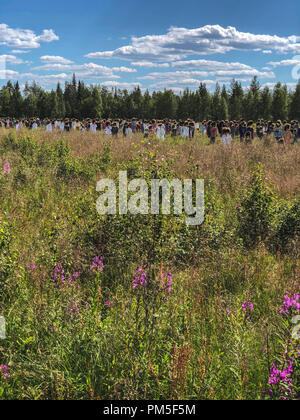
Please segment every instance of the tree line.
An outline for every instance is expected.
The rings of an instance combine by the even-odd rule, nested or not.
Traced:
[[[87,86],[83,81],[77,81],[74,74],[71,82],[66,82],[64,88],[58,83],[56,89],[49,91],[45,90],[35,82],[26,83],[22,93],[18,82],[9,81],[0,89],[0,117],[8,116],[18,118],[76,118],[81,120],[85,118],[128,118],[159,119],[168,118],[182,120],[189,118],[200,121],[209,119],[218,120],[237,120],[241,118],[256,120],[260,118],[267,120],[282,120],[293,119],[300,120],[300,80],[294,91],[288,91],[287,86],[278,82],[272,90],[268,87],[261,87],[257,78],[254,77],[248,90],[244,90],[240,82],[233,79],[229,88],[222,87],[217,83],[214,92],[210,92],[202,82],[197,90],[186,89],[178,95],[171,90],[155,91],[151,94],[147,89],[143,94],[139,85],[130,92],[126,89],[109,88],[98,85]]]

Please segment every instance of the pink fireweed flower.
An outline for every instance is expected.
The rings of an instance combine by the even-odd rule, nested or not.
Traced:
[[[53,279],[54,282],[58,282],[61,281],[61,282],[65,280],[64,271],[62,268],[62,264],[60,262],[55,268],[54,272]]]
[[[79,277],[80,273],[81,272],[76,272],[71,276],[69,277],[68,281],[68,285],[69,287],[73,287],[77,285],[77,288],[80,288],[80,286],[76,284],[76,279]]]
[[[27,268],[29,270],[35,270],[37,268],[35,264],[30,264],[32,265],[28,265]]]
[[[166,287],[166,289],[169,295],[171,293],[172,287],[171,287],[173,283],[173,277],[171,273],[169,272],[167,276],[168,277],[168,281]]]
[[[108,301],[104,302],[104,304],[107,308],[108,310],[110,307],[110,303],[111,302]]]
[[[71,305],[67,307],[67,311],[71,314],[75,314],[75,315],[79,314],[79,309],[77,305]]]
[[[10,164],[9,162],[5,162],[3,168],[3,175],[9,175],[10,173]]]
[[[173,277],[171,273],[169,271],[167,275],[164,273],[163,272],[162,277],[164,281],[164,283],[162,284],[162,288],[161,290],[162,292],[165,291],[169,294],[171,293],[173,282]],[[167,298],[166,300],[168,300]]]
[[[10,376],[8,370],[9,372],[9,369],[7,365],[2,365],[1,363],[0,368],[0,375],[1,373],[4,377],[8,377]]]
[[[91,271],[95,272],[102,272],[104,267],[103,261],[103,257],[95,256],[92,261]]]
[[[253,304],[249,301],[247,302],[243,302],[242,305],[242,309],[243,311],[247,311],[248,308],[249,310],[252,311],[254,310]]]
[[[275,389],[276,390],[287,393],[287,394],[291,393],[292,378],[291,376],[294,370],[293,369],[293,365],[294,361],[293,359],[289,359],[288,361],[287,359],[287,367],[282,370],[276,368],[274,363],[273,365],[272,363],[268,384],[272,386],[272,389],[268,390],[271,395]],[[283,394],[279,397],[282,399],[286,399],[286,398]]]
[[[289,315],[291,310],[291,312],[296,311],[294,312],[299,312],[300,308],[299,295],[297,292],[293,297],[289,297],[288,295],[285,295],[284,298],[283,306],[280,311],[281,314],[285,314]]]
[[[242,309],[245,313],[246,311],[245,317],[246,319],[250,319],[251,318],[250,313],[250,312],[254,310],[253,304],[249,301],[247,302],[243,302],[242,305]]]
[[[135,277],[132,283],[133,288],[137,288],[140,286],[146,286],[147,284],[147,275],[145,271],[144,272],[142,267],[138,267],[138,268],[135,274]]]

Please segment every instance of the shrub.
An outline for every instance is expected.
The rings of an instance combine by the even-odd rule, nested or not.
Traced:
[[[292,247],[297,250],[299,249],[300,229],[300,201],[299,199],[291,205],[287,203],[281,208],[278,215],[278,219],[271,236],[269,240],[269,247],[274,253],[279,251],[283,254],[289,253]]]
[[[274,203],[275,197],[270,187],[267,185],[263,171],[261,166],[257,166],[254,171],[249,185],[243,198],[241,204],[238,208],[238,234],[243,240],[244,246],[249,249],[255,248],[259,243],[267,238],[274,215]]]

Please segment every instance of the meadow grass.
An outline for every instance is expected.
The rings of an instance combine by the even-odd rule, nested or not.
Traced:
[[[230,148],[219,143],[209,146],[207,138],[197,137],[192,140],[168,138],[163,142],[155,139],[143,139],[141,135],[114,139],[91,133],[50,133],[0,130],[0,314],[6,318],[6,339],[0,340],[0,399],[236,399],[297,399],[299,395],[299,340],[292,339],[292,314],[297,312],[296,305],[285,314],[280,313],[285,295],[294,296],[299,292],[300,276],[299,249],[300,219],[300,146],[285,148],[269,140],[246,146],[236,140]],[[96,183],[102,178],[117,178],[119,170],[125,170],[133,177],[204,178],[206,211],[204,225],[188,228],[180,216],[100,216],[96,211]],[[273,365],[282,371],[293,360],[292,382],[268,383]],[[133,287],[137,267],[143,267],[148,279],[147,286]],[[94,256],[103,256],[104,268],[91,269]],[[168,292],[164,284],[167,273],[172,273],[173,285]],[[10,174],[2,174],[4,162],[10,162]],[[253,309],[243,310],[245,302],[251,302]]]

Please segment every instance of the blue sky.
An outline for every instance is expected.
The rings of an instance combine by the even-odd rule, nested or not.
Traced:
[[[131,89],[138,84],[144,89],[157,90],[172,88],[179,92],[185,88],[195,89],[204,81],[210,89],[214,89],[216,82],[228,84],[232,78],[239,80],[246,89],[255,74],[262,85],[272,86],[278,81],[285,83],[292,89],[297,81],[297,69],[300,64],[300,6],[298,0],[287,0],[283,3],[271,1],[243,1],[155,0],[144,2],[135,0],[59,1],[46,2],[29,0],[25,3],[18,0],[10,0],[2,10],[0,21],[0,85],[5,84],[8,79],[19,80],[20,84],[34,80],[47,89],[55,87],[57,81],[64,82],[71,79],[73,73],[88,84],[100,84],[105,86]]]

